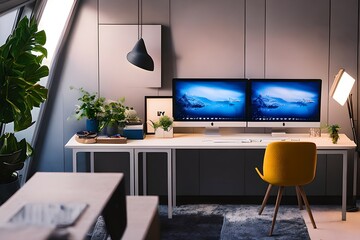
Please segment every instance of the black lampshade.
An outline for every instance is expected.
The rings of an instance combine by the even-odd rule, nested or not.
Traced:
[[[144,41],[142,38],[140,38],[132,50],[127,55],[127,57],[128,61],[134,65],[146,70],[151,71],[155,70],[154,69],[154,64],[153,60],[149,54],[147,52]]]

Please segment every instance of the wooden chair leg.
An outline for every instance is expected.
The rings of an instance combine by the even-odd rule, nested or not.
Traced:
[[[272,186],[273,185],[269,184],[264,198],[262,204],[261,208],[260,209],[258,214],[261,215],[264,209],[268,199],[270,195],[270,193]]]
[[[314,229],[316,229],[317,228],[311,211],[310,206],[307,199],[305,192],[302,186],[296,186],[298,189],[301,195],[304,202],[309,216],[312,223]]]
[[[279,188],[277,197],[276,202],[272,224],[269,235],[270,236],[272,235],[275,224],[276,219],[278,210],[280,205],[281,200],[283,191],[284,190],[284,186],[280,186]]]
[[[301,195],[298,188],[295,186],[297,198],[298,204],[300,210],[303,210],[303,207]]]

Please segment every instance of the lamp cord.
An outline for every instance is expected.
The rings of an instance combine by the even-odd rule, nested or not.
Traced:
[[[142,0],[138,0],[138,41],[141,37],[142,39]]]
[[[352,98],[352,94],[349,94],[347,101],[347,106],[350,120],[352,132],[354,140],[354,141],[357,146],[358,143],[357,134],[354,121],[353,106]],[[356,148],[357,153],[359,150],[358,145]]]

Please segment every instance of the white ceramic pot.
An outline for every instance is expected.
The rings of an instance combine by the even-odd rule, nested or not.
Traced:
[[[172,138],[173,136],[173,128],[172,128],[168,131],[166,131],[162,128],[157,128],[155,131],[155,137],[164,138]]]

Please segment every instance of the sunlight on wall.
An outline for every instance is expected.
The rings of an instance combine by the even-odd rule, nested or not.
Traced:
[[[45,30],[47,38],[47,43],[46,41],[45,47],[48,51],[48,56],[46,60],[45,58],[43,63],[50,67],[54,56],[55,51],[58,47],[59,41],[63,33],[65,25],[68,19],[73,5],[76,0],[64,0],[60,1],[56,0],[48,0],[42,16],[39,23],[39,30]]]
[[[3,45],[11,32],[14,24],[14,21],[16,17],[17,10],[14,10],[0,17],[0,30],[1,28],[0,35],[0,45]]]

